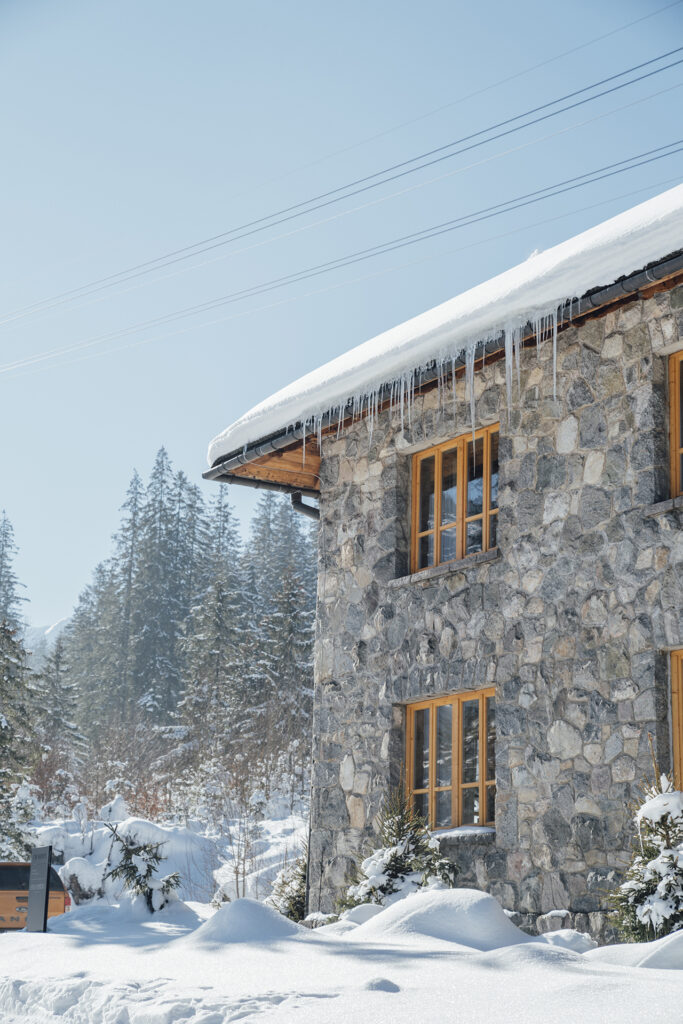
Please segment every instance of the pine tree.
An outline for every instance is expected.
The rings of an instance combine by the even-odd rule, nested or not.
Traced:
[[[14,799],[18,787],[29,768],[34,740],[32,725],[35,696],[31,689],[31,674],[26,664],[26,653],[16,630],[3,620],[0,624],[0,857],[23,856],[27,849],[27,838],[17,814]]]
[[[12,525],[4,509],[0,515],[0,622],[6,622],[15,629],[21,627],[20,603],[26,599],[19,596],[20,585],[13,568],[13,561],[18,549],[15,544]]]
[[[634,815],[636,830],[633,843],[633,856],[625,881],[609,895],[609,901],[615,911],[615,924],[625,942],[640,942],[649,941],[683,929],[683,793],[676,790],[666,775],[661,774],[654,759],[654,780],[643,787],[643,802]]]
[[[60,635],[36,682],[38,700],[33,719],[38,744],[31,775],[32,780],[38,791],[41,802],[47,813],[53,816],[66,815],[77,801],[79,795],[77,776],[85,749],[85,740],[76,726],[77,695],[65,654],[65,640]]]
[[[306,917],[307,889],[308,855],[307,845],[305,845],[298,857],[283,867],[274,880],[270,896],[264,901],[284,916],[296,922],[300,922]]]
[[[413,891],[435,881],[448,887],[454,887],[458,867],[441,856],[438,841],[431,836],[426,821],[416,810],[401,787],[391,792],[378,817],[378,831],[382,846],[363,861],[351,884],[339,902],[339,910],[346,910],[363,903],[385,904],[394,895]]]
[[[113,840],[119,846],[120,862],[104,877],[122,880],[126,889],[143,898],[150,913],[158,911],[176,898],[176,892],[180,885],[180,875],[175,872],[159,878],[159,867],[164,859],[160,851],[164,843],[146,842],[133,835],[120,835],[116,825],[105,822],[106,826],[112,834]]]

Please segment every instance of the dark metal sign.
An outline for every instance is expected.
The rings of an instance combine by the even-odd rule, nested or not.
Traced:
[[[52,852],[52,846],[33,848],[31,859],[29,882],[29,897],[26,930],[30,932],[45,932],[47,923],[49,892],[49,886]]]

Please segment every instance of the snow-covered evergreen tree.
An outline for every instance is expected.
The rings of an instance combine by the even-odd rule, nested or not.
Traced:
[[[0,858],[24,856],[27,848],[27,840],[15,799],[18,787],[28,772],[34,749],[35,739],[33,728],[36,695],[32,688],[32,676],[26,664],[26,653],[17,631],[4,620],[0,626]]]
[[[77,695],[66,658],[64,638],[60,636],[45,663],[43,670],[36,680],[36,689],[39,695],[39,704],[34,715],[34,729],[38,740],[32,768],[31,778],[46,813],[53,816],[66,816],[78,800],[79,792],[77,778],[85,748],[85,740],[76,725]]]
[[[283,867],[274,880],[270,894],[264,901],[283,915],[296,922],[302,921],[306,916],[308,853],[306,846],[297,857]]]
[[[104,823],[112,834],[114,844],[118,845],[119,863],[104,877],[123,880],[125,888],[135,895],[142,897],[150,913],[157,912],[177,898],[177,890],[180,885],[180,877],[177,871],[160,877],[160,866],[164,859],[161,850],[163,843],[145,841],[134,835],[120,834],[116,825]]]
[[[677,791],[667,776],[660,773],[655,762],[655,776],[653,782],[644,789],[644,799],[634,816],[636,828],[633,846],[633,858],[625,880],[609,897],[614,909],[617,927],[624,941],[639,942],[652,940],[683,928],[683,792]]]
[[[441,856],[438,841],[430,835],[426,822],[416,810],[401,787],[390,794],[378,817],[378,833],[382,845],[364,860],[339,904],[340,911],[365,903],[385,904],[395,899],[428,885],[454,886],[458,867]]]
[[[12,525],[4,509],[0,514],[0,622],[6,622],[15,629],[21,626],[20,604],[27,599],[19,594],[21,586],[14,571],[13,566],[14,559],[17,552]]]

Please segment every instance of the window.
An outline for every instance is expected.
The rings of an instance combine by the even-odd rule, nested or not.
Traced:
[[[672,734],[673,746],[672,755],[675,784],[679,790],[683,785],[683,649],[671,652],[671,690]]]
[[[415,807],[427,820],[431,828],[438,829],[461,825],[493,824],[495,815],[495,690],[488,689],[411,704],[407,709],[407,787]]]
[[[683,494],[683,351],[671,354],[669,362],[670,402],[669,410],[670,420],[671,490],[671,496],[675,497]]]
[[[414,572],[496,547],[498,502],[498,456],[499,424],[479,431],[473,437],[469,434],[416,454],[413,463],[413,492],[411,572]]]

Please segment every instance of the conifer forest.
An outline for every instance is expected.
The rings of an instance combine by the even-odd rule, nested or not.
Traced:
[[[294,512],[288,499],[264,490],[244,541],[225,487],[217,486],[207,503],[197,485],[175,468],[162,447],[146,483],[134,472],[121,507],[120,525],[112,540],[110,556],[95,568],[67,624],[45,655],[32,654],[25,641],[25,594],[14,568],[16,549],[11,521],[3,512],[0,526],[0,817],[9,836],[12,819],[21,818],[21,793],[49,816],[68,816],[80,801],[95,809],[119,793],[133,813],[149,818],[199,819],[216,826],[257,797],[267,799],[275,786],[292,801],[306,796],[312,695],[312,652],[316,575],[313,523]]]

